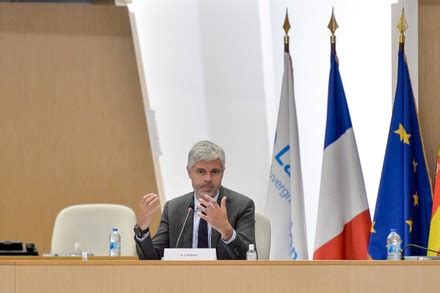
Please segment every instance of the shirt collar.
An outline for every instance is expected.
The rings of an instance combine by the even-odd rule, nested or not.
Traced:
[[[196,197],[196,193],[195,191],[193,196],[194,198],[194,207],[197,212],[199,210],[198,205],[199,207],[199,201],[197,195]],[[213,199],[217,202],[219,195],[220,189],[219,189]]]

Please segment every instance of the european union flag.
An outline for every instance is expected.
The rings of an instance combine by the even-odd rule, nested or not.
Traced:
[[[386,239],[391,229],[396,229],[402,240],[402,248],[409,244],[414,244],[426,247],[428,243],[429,228],[430,224],[432,201],[431,187],[427,170],[414,98],[403,43],[399,47],[398,73],[397,86],[383,167],[373,223],[371,229],[369,248],[369,254],[374,259],[386,259],[387,255],[386,244]],[[426,255],[426,251],[411,247],[404,250],[404,255]]]

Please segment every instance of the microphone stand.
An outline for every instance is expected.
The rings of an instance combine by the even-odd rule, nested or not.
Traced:
[[[190,214],[193,210],[193,206],[191,205],[187,207],[189,208],[188,209],[187,214],[184,221],[182,228],[180,231],[176,244],[176,248],[178,248],[179,242],[180,240],[185,227],[189,216]]]
[[[429,248],[427,247],[422,246],[410,243],[410,244],[405,245],[403,249],[402,250],[401,256],[401,260],[404,260],[405,258],[405,251],[408,247],[412,247],[422,249],[426,251],[433,252],[437,254],[437,256],[440,252]]]

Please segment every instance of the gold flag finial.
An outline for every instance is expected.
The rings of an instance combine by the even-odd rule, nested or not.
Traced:
[[[408,28],[408,24],[406,20],[404,12],[404,8],[402,8],[402,13],[398,23],[397,27],[399,30],[400,34],[399,39],[399,43],[404,44],[405,42],[405,37],[404,33],[407,29]]]
[[[285,32],[284,40],[285,52],[289,52],[289,37],[288,33],[291,27],[290,24],[288,16],[288,10],[286,7],[286,13],[285,20],[283,26],[283,28]]]
[[[289,29],[291,28],[288,15],[288,10],[286,7],[286,11],[285,20],[283,26],[284,32],[285,30],[285,34],[287,37]]]
[[[331,42],[333,45],[336,41],[336,39],[335,32],[338,27],[338,25],[335,18],[334,12],[334,8],[332,6],[332,13],[331,18],[329,22],[328,27],[332,34],[331,37]]]

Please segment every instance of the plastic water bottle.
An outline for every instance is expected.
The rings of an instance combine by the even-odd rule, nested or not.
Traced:
[[[396,233],[397,229],[391,229],[391,231],[387,237],[387,260],[400,260],[401,258],[401,238],[397,232]]]
[[[80,243],[79,242],[75,242],[74,245],[74,249],[72,253],[71,252],[70,256],[82,256],[82,252],[80,247]]]
[[[112,232],[109,237],[109,255],[112,256],[120,256],[121,254],[121,237],[119,233],[117,228],[113,228],[112,231]]]
[[[252,261],[257,260],[257,251],[256,253],[254,244],[249,244],[249,249],[246,254],[246,258],[247,260],[251,260]]]

